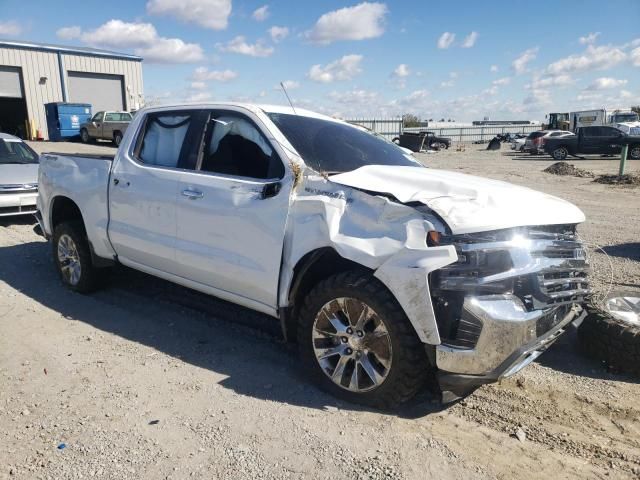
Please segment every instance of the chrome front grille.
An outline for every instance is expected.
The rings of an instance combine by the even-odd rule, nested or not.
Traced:
[[[38,184],[6,184],[4,185],[0,185],[0,194],[15,194],[38,193]]]
[[[439,270],[434,277],[435,287],[440,290],[463,292],[468,295],[481,295],[505,293],[512,293],[520,298],[527,310],[538,310],[560,305],[582,302],[590,292],[587,274],[588,267],[584,248],[577,238],[574,225],[521,228],[454,237],[448,239],[454,245],[458,254],[459,261]]]

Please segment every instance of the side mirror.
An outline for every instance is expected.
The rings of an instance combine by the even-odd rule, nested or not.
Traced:
[[[278,194],[282,187],[281,182],[277,182],[269,183],[264,185],[261,196],[262,199],[264,199],[276,196]]]

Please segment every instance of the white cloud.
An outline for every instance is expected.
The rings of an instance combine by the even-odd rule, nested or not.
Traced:
[[[0,21],[0,35],[5,36],[19,36],[22,32],[22,27],[18,22],[14,21]]]
[[[188,96],[185,100],[188,102],[205,102],[212,99],[212,94],[209,92],[195,92]]]
[[[558,75],[565,73],[596,70],[605,70],[613,67],[623,62],[627,59],[627,54],[621,48],[609,45],[601,46],[588,45],[584,53],[571,55],[550,64],[546,69],[549,74]]]
[[[167,38],[159,36],[154,26],[150,23],[131,23],[113,19],[93,30],[84,32],[80,27],[65,27],[58,30],[57,35],[67,39],[78,38],[85,44],[107,48],[132,49],[136,55],[142,56],[147,63],[194,63],[204,59],[204,53],[199,44],[185,42],[177,38]]]
[[[271,38],[273,42],[278,43],[286,38],[289,34],[289,28],[285,27],[276,26],[272,26],[268,31]]]
[[[112,19],[92,31],[85,31],[81,33],[80,37],[83,42],[88,44],[113,48],[152,47],[154,42],[159,38],[158,34],[154,26],[150,23],[131,23],[116,19]]]
[[[237,78],[238,74],[234,71],[228,69],[224,70],[215,70],[211,71],[204,67],[196,68],[192,77],[194,81],[199,82],[212,81],[227,82]]]
[[[418,90],[414,91],[406,97],[405,97],[404,101],[409,102],[415,102],[420,101],[425,99],[430,95],[429,91],[425,89],[420,89],[422,90]]]
[[[393,74],[395,77],[400,78],[408,77],[411,73],[409,67],[405,64],[401,64],[394,70]]]
[[[191,83],[190,88],[194,90],[203,90],[207,88],[207,84],[205,82],[199,81],[195,81]]]
[[[635,66],[640,67],[640,47],[638,47],[631,51],[630,54],[631,63]]]
[[[186,43],[180,39],[172,38],[158,38],[149,46],[135,49],[136,54],[142,56],[147,63],[194,63],[204,60],[204,55],[202,49],[198,44],[192,44]]]
[[[478,36],[479,36],[477,32],[473,31],[464,39],[464,40],[461,46],[463,48],[470,48],[474,46],[477,40]]]
[[[625,79],[617,79],[609,77],[602,77],[594,80],[586,89],[592,91],[609,89],[613,88],[617,88],[627,84],[629,82]]]
[[[358,105],[369,105],[379,100],[379,94],[373,91],[369,91],[362,89],[354,89],[354,90],[343,92],[330,92],[329,97],[336,102],[341,104]]]
[[[364,2],[355,6],[343,8],[323,14],[317,21],[314,27],[306,33],[306,37],[313,42],[324,45],[341,40],[364,40],[379,37],[384,33],[384,24],[385,16],[388,10],[385,4]]]
[[[512,68],[514,69],[515,73],[519,75],[525,73],[527,70],[527,65],[536,58],[539,47],[534,47],[536,48],[531,48],[525,51],[518,57],[512,62]]]
[[[497,79],[492,82],[492,85],[495,86],[504,86],[510,84],[511,80],[511,77],[502,77],[504,78]]]
[[[548,91],[540,89],[535,89],[523,100],[523,104],[531,109],[541,108],[552,103],[550,95]]]
[[[146,5],[147,12],[150,14],[163,15],[171,15],[185,22],[194,23],[202,27],[218,30],[226,29],[232,9],[232,0],[149,0]]]
[[[257,8],[252,14],[252,18],[257,21],[261,22],[265,20],[269,17],[270,14],[268,5],[264,5],[264,6]]]
[[[441,82],[440,85],[441,88],[450,88],[454,86],[455,85],[455,81],[452,79],[450,80]]]
[[[491,65],[490,70],[490,72],[494,73],[499,71],[499,67],[496,65]]]
[[[493,86],[489,88],[482,91],[482,94],[494,96],[498,94],[499,88],[498,90],[498,86],[494,85]]]
[[[444,32],[439,38],[437,42],[437,47],[440,49],[448,49],[453,43],[455,39],[455,34],[450,32]]]
[[[546,88],[552,86],[568,86],[574,84],[575,80],[571,76],[566,74],[561,74],[563,75],[552,76],[534,77],[531,84],[526,86],[525,88],[536,89]]]
[[[600,34],[600,32],[592,32],[585,36],[579,38],[579,43],[584,45],[591,44],[595,43],[595,42],[597,38]]]
[[[266,45],[260,40],[254,44],[247,43],[245,37],[240,35],[241,36],[237,36],[226,44],[217,44],[218,49],[225,52],[230,52],[245,55],[256,57],[268,57],[274,53],[274,48]]]
[[[299,88],[300,85],[299,82],[291,80],[286,80],[282,82],[286,90],[291,90]],[[278,89],[279,87],[280,86],[276,87]]]
[[[77,26],[72,26],[68,27],[59,28],[56,32],[56,36],[64,40],[71,40],[76,39],[81,37],[82,31],[81,27]]]
[[[325,66],[318,64],[312,66],[308,74],[309,78],[314,81],[324,83],[330,83],[337,80],[350,80],[360,73],[362,71],[360,66],[363,56],[353,54],[344,56],[338,60],[330,63]]]

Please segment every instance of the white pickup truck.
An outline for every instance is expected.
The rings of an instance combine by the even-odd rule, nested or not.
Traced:
[[[396,146],[349,124],[308,111],[293,108],[223,103],[151,108],[137,113],[114,158],[44,154],[40,163],[38,215],[43,232],[52,242],[52,252],[63,283],[75,291],[89,292],[103,268],[118,263],[265,313],[280,322],[285,337],[298,342],[303,370],[331,393],[351,401],[388,409],[412,397],[428,379],[436,379],[445,402],[467,394],[479,386],[513,374],[536,358],[572,323],[577,324],[583,317],[582,301],[589,292],[584,251],[576,235],[576,226],[586,218],[577,207],[561,199],[503,182],[424,167]]]

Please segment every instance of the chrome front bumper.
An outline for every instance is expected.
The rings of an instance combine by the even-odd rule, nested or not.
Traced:
[[[17,215],[34,214],[36,210],[36,202],[38,194],[37,193],[9,193],[11,194],[4,193],[0,195],[0,216],[10,216]]]
[[[471,314],[482,323],[482,329],[475,348],[467,349],[448,346],[443,344],[436,347],[436,362],[439,372],[439,379],[444,401],[450,401],[469,393],[482,384],[491,383],[515,374],[538,357],[563,333],[569,324],[579,325],[586,314],[581,304],[562,305],[543,310],[527,312],[518,298],[510,295],[493,295],[488,296],[465,299],[464,308],[467,314]]]

